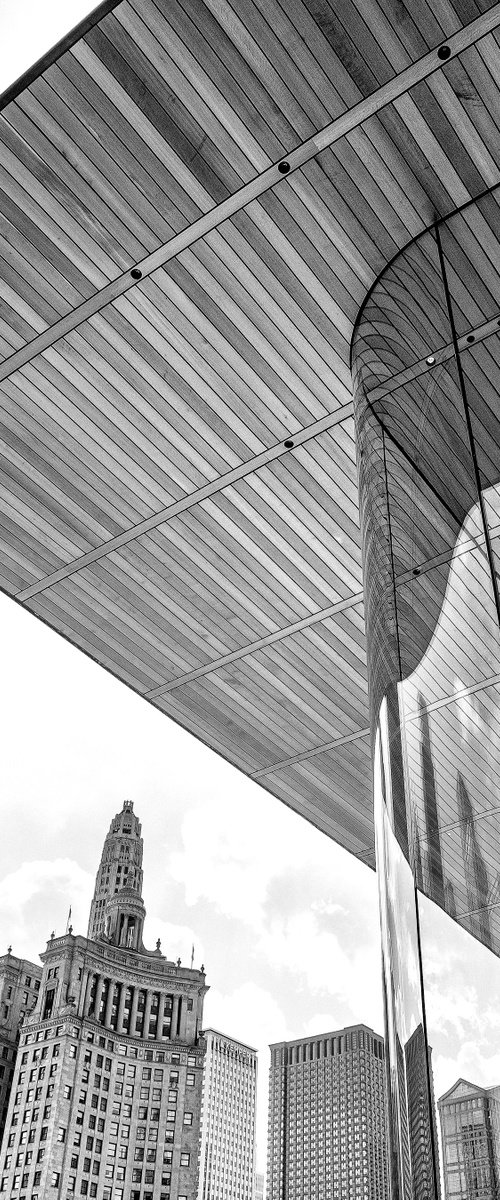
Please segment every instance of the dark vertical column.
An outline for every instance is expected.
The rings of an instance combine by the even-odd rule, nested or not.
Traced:
[[[130,1013],[129,1030],[130,1035],[135,1035],[137,1019],[139,996],[139,990],[136,985],[132,990],[131,1009]]]

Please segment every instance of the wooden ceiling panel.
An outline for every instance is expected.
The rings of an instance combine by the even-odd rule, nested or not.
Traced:
[[[433,220],[499,180],[500,5],[488,0],[418,0],[404,7],[389,0],[314,0],[121,0],[104,6],[6,96],[0,107],[0,402],[0,586],[113,673],[360,857],[373,862],[361,558],[349,353],[354,320],[370,286],[392,256]],[[496,214],[484,209],[482,227],[459,223],[447,247],[455,301],[465,320],[491,309],[499,290],[494,267],[474,276],[466,255],[497,236]],[[438,60],[437,50],[446,38],[450,56]]]
[[[369,737],[365,736],[303,761],[266,774],[262,780],[264,786],[290,806],[304,815],[368,864],[374,866],[371,763]],[[336,801],[332,805],[333,794]]]

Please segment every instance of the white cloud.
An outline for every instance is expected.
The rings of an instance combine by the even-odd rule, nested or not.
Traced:
[[[176,961],[179,957],[183,967],[190,967],[192,949],[194,945],[194,956],[193,965],[195,969],[199,969],[204,962],[205,956],[204,946],[192,927],[163,920],[154,914],[148,915],[146,920],[144,941],[148,949],[154,949],[154,944],[159,937],[161,941],[161,951],[169,960]]]
[[[210,797],[210,802],[196,805],[185,816],[182,828],[183,849],[171,855],[168,870],[183,885],[188,906],[203,904],[215,921],[218,915],[240,922],[251,935],[254,961],[259,969],[281,973],[280,994],[302,993],[302,1011],[306,994],[332,996],[332,1007],[339,1012],[336,1026],[361,1020],[381,1030],[382,1015],[376,884],[374,875],[297,815],[284,809],[262,793],[252,797],[252,808],[246,808],[231,796]],[[299,1027],[293,1036],[303,1036],[304,1030]],[[286,1034],[278,1030],[276,1036],[281,1039]]]
[[[25,862],[15,871],[7,875],[0,883],[0,921],[6,948],[8,943],[12,945],[13,953],[36,961],[43,950],[53,928],[59,934],[65,930],[70,905],[72,910],[71,919],[75,932],[86,931],[94,878],[73,860],[60,858],[53,861],[39,860]]]
[[[332,998],[332,1008],[338,1015],[334,1020],[333,1029],[347,1023],[365,1022],[378,1030],[382,1028],[382,1001],[380,983],[380,952],[375,944],[354,945],[341,941],[335,930],[335,919],[332,918],[332,931],[319,930],[316,914],[310,910],[282,920],[275,919],[270,927],[263,932],[258,942],[258,948],[269,962],[295,974],[300,981],[300,986],[311,995],[326,994]]]
[[[169,867],[172,876],[184,885],[188,905],[193,905],[200,899],[208,900],[220,914],[236,918],[254,926],[260,924],[262,905],[265,899],[268,883],[275,869],[280,812],[276,812],[276,804],[257,794],[252,800],[252,806],[247,807],[241,797],[223,795],[206,797],[185,816],[182,828],[184,848],[171,856]]]

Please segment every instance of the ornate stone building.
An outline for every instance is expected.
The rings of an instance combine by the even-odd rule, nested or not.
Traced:
[[[43,971],[35,1007],[22,1025],[1,1153],[0,1190],[8,1200],[40,1200],[87,1196],[102,1200],[195,1200],[197,1193],[201,1096],[205,1044],[201,1036],[205,973],[165,959],[158,944],[154,951],[145,950],[142,939],[145,912],[142,896],[142,828],[127,801],[112,822],[97,875],[87,937],[74,935],[71,926],[63,937],[52,937],[42,957]]]
[[[42,973],[41,966],[13,955],[10,946],[8,952],[0,958],[0,1143],[2,1138],[7,1115],[8,1103],[14,1072],[14,1064],[17,1052],[20,1026],[37,1002]]]

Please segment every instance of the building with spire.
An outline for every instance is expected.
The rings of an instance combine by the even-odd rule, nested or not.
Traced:
[[[71,925],[62,937],[51,937],[41,958],[43,966],[31,1011],[28,1004],[21,1027],[0,1158],[0,1194],[8,1200],[40,1200],[87,1196],[102,1200],[196,1200],[203,1070],[205,1043],[201,1035],[205,984],[204,970],[183,967],[162,955],[159,940],[154,951],[145,950],[143,939],[145,911],[142,895],[142,828],[128,800],[114,818],[105,841],[90,912],[87,937],[74,934]]]

